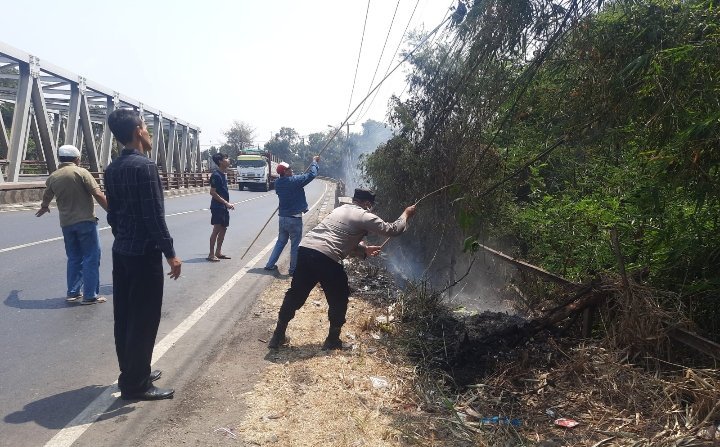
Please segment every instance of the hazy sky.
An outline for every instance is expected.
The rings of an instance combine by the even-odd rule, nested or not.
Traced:
[[[131,0],[108,2],[95,0],[39,1],[33,2],[7,1],[0,8],[0,41],[52,63],[163,111],[166,116],[174,116],[201,126],[201,145],[218,144],[234,119],[243,121],[255,128],[256,143],[262,144],[281,127],[293,127],[302,135],[328,130],[327,125],[339,125],[347,115],[368,0],[261,0],[147,1]],[[371,0],[362,52],[351,110],[367,94],[396,6],[397,12],[375,83],[383,77],[416,5],[417,9],[408,29],[432,30],[441,22],[454,1],[444,0]],[[369,119],[384,120],[390,95],[403,92],[405,71],[401,68],[383,85],[372,107],[358,122]]]

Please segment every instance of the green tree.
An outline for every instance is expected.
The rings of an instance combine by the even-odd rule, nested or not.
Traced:
[[[299,135],[295,129],[287,127],[281,127],[280,131],[276,133],[272,140],[265,143],[265,149],[282,160],[290,163],[297,156],[298,150],[298,145],[302,143]]]
[[[229,130],[226,130],[224,134],[227,140],[226,144],[221,147],[220,151],[228,154],[233,166],[240,152],[244,149],[251,147],[254,136],[255,129],[245,122],[235,120]]]
[[[623,251],[631,267],[650,266],[652,284],[680,293],[703,327],[719,332],[720,266],[720,118],[717,79],[720,62],[720,11],[712,1],[655,0],[644,2],[560,2],[496,0],[474,3],[464,22],[434,47],[413,55],[408,99],[395,100],[390,121],[399,133],[363,162],[365,179],[383,193],[383,207],[393,210],[435,191],[422,209],[423,217],[410,230],[416,234],[453,235],[442,240],[458,246],[467,235],[487,239],[542,266],[576,279],[617,268],[608,243],[608,228],[618,226]],[[524,164],[561,138],[564,143],[531,166]],[[418,247],[418,251],[430,260],[439,241]]]

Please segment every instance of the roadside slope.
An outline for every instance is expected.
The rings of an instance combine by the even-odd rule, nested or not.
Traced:
[[[194,445],[362,446],[401,445],[408,435],[402,428],[407,420],[418,414],[399,397],[404,394],[412,376],[412,369],[396,365],[376,340],[384,336],[375,326],[375,318],[385,312],[367,301],[351,297],[347,324],[343,330],[343,340],[349,343],[343,351],[327,353],[319,349],[327,330],[327,305],[321,290],[317,287],[291,324],[288,333],[291,338],[290,345],[275,352],[268,351],[266,346],[284,293],[289,285],[289,278],[280,277],[264,292],[247,318],[216,348],[208,359],[204,374],[196,378],[178,398],[170,413],[148,429],[133,445],[172,446],[183,444]]]

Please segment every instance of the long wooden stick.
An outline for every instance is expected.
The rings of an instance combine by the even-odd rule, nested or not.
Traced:
[[[577,287],[581,285],[572,282],[560,276],[528,263],[491,248],[482,244],[478,244],[478,247],[484,250],[494,256],[512,264],[522,269],[531,271],[553,282],[565,285],[572,285]]]
[[[240,259],[243,259],[244,257],[257,240],[267,226],[271,219],[272,219],[279,209],[279,207],[273,211],[273,212],[266,222],[262,228],[258,233],[255,238],[251,243],[243,254]]]

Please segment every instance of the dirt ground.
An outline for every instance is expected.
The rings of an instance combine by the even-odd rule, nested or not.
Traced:
[[[171,412],[151,426],[135,445],[149,446],[204,445],[293,446],[384,446],[403,445],[413,434],[403,432],[406,423],[421,414],[400,398],[408,389],[413,370],[390,360],[379,340],[385,337],[374,322],[388,317],[387,309],[377,307],[366,300],[351,297],[347,321],[342,334],[346,349],[329,353],[319,349],[327,331],[327,305],[321,290],[316,288],[289,327],[290,344],[274,353],[266,348],[284,292],[289,285],[289,277],[278,277],[262,295],[248,316],[210,355],[203,375],[196,378],[175,400]]]

